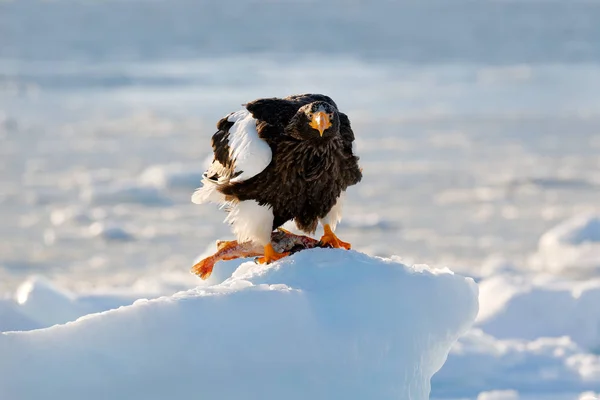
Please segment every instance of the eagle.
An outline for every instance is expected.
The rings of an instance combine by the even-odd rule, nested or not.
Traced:
[[[337,223],[341,220],[343,198],[347,188],[360,182],[363,175],[355,151],[355,138],[348,116],[341,112],[330,97],[320,94],[302,94],[279,98],[260,98],[242,105],[244,109],[228,114],[217,122],[217,131],[212,137],[213,161],[203,175],[202,184],[191,196],[194,204],[217,203],[228,211],[225,221],[230,224],[238,242],[250,242],[264,247],[264,256],[257,259],[258,263],[270,263],[290,254],[275,252],[271,242],[271,233],[292,219],[298,229],[308,234],[314,234],[320,221],[324,232],[319,244],[329,247],[350,249],[351,245],[340,240],[334,233]]]

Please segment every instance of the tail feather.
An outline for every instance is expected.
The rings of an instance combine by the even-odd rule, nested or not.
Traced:
[[[195,190],[196,191],[192,194],[191,201],[196,204],[203,204],[211,202],[214,203],[221,204],[226,202],[226,198],[222,193],[218,191],[218,185],[207,179],[202,179],[203,186]]]

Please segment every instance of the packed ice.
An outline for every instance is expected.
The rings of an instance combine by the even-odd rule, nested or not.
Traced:
[[[345,250],[315,249],[302,252],[269,266],[258,265],[251,261],[241,265],[231,277],[217,285],[189,290],[151,300],[136,300],[132,305],[77,318],[86,312],[84,303],[41,282],[28,283],[17,292],[18,311],[42,326],[71,320],[75,322],[27,332],[8,332],[0,334],[0,387],[7,398],[36,399],[41,396],[65,399],[127,399],[133,393],[146,399],[192,396],[200,387],[205,398],[278,398],[283,392],[290,399],[323,398],[399,398],[428,399],[431,376],[441,368],[453,343],[472,325],[477,313],[477,287],[474,281],[446,271],[421,267],[417,269],[392,261]],[[31,384],[31,376],[36,376],[36,385]]]

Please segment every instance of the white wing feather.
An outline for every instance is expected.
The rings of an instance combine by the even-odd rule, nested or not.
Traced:
[[[241,182],[259,174],[269,165],[272,159],[272,153],[268,144],[259,137],[256,127],[256,121],[248,110],[244,109],[229,115],[228,121],[235,123],[229,130],[228,144],[229,148],[229,156],[233,163],[235,171],[229,182]],[[198,204],[209,202],[221,204],[226,202],[225,197],[217,189],[219,184],[224,184],[227,180],[224,173],[225,167],[215,160],[208,169],[206,176],[210,177],[215,175],[224,177],[216,182],[206,178],[202,180],[203,186],[195,191],[192,196],[192,202]]]
[[[231,180],[231,182],[240,182],[251,178],[262,172],[269,164],[272,158],[272,153],[270,147],[264,140],[259,137],[256,127],[256,121],[252,116],[250,112],[244,109],[234,113],[228,117],[228,121],[235,123],[229,130],[229,139],[230,157],[234,163],[236,173],[242,170],[242,173]]]

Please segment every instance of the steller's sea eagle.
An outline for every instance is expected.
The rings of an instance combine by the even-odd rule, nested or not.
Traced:
[[[314,233],[320,220],[323,225],[324,233],[320,244],[349,249],[351,245],[338,239],[333,231],[341,218],[342,198],[347,187],[358,183],[363,178],[354,149],[354,135],[347,115],[341,113],[331,98],[320,94],[303,94],[280,98],[263,98],[244,104],[244,109],[229,114],[217,123],[217,132],[212,136],[213,162],[203,175],[202,186],[193,193],[191,201],[197,204],[212,202],[226,207],[228,215],[225,221],[231,224],[239,243],[249,241],[264,246],[264,256],[257,260],[261,263],[268,263],[284,257],[288,253],[276,253],[271,244],[271,232],[290,220],[294,220],[297,227],[303,232]]]

